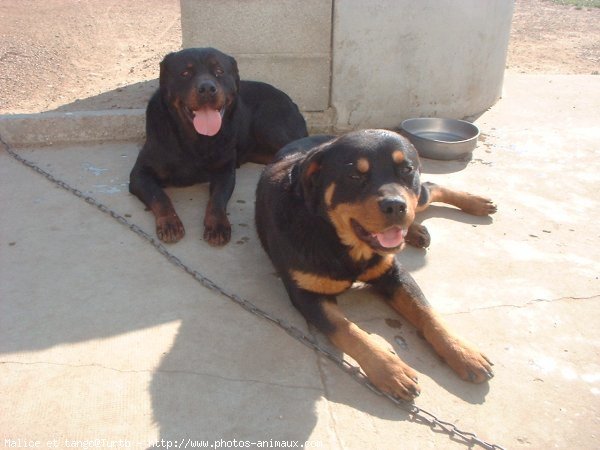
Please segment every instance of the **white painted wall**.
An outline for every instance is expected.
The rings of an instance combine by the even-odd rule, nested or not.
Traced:
[[[392,127],[409,117],[430,116],[464,118],[477,116],[494,104],[501,92],[514,2],[506,0],[336,0],[334,9],[333,40],[332,105],[337,112],[336,126],[339,130],[372,127]]]
[[[181,0],[182,28],[183,47],[214,47],[235,57],[243,79],[264,81],[272,84],[288,93],[303,111],[323,111],[329,108],[331,61],[331,32],[332,0]]]
[[[183,47],[214,46],[237,58],[242,78],[269,82],[289,93],[303,111],[324,111],[308,114],[310,129],[343,131],[357,128],[397,126],[404,118],[422,116],[472,118],[482,113],[500,98],[513,9],[513,0],[206,0],[181,0]]]

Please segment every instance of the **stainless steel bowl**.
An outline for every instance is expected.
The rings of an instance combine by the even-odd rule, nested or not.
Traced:
[[[479,128],[471,123],[463,120],[439,118],[415,118],[405,120],[401,123],[401,127],[406,137],[410,140],[417,150],[420,156],[427,158],[442,160],[447,160],[462,159],[473,151],[476,145],[479,134]]]

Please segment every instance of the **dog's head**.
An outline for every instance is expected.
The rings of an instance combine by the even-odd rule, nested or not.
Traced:
[[[341,241],[350,248],[350,254],[354,260],[370,259],[374,253],[383,255],[397,253],[404,245],[404,238],[414,218],[421,188],[419,173],[419,160],[416,150],[407,139],[394,132],[383,130],[364,130],[344,135],[309,151],[297,170],[296,192],[302,196],[309,210],[326,218],[334,227]]]
[[[213,48],[190,48],[166,55],[160,65],[160,75],[159,82],[161,94],[169,106],[174,109],[180,120],[187,126],[194,129],[199,134],[210,136],[217,134],[221,128],[222,120],[228,109],[232,108],[238,92],[240,80],[237,65],[235,59]]]

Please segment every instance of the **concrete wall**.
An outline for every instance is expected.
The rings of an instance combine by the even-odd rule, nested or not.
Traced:
[[[381,0],[374,1],[352,0],[336,0],[334,10],[332,104],[337,113],[336,128],[343,129],[398,125],[404,118],[424,116],[467,118],[479,115],[500,98],[514,2],[507,0]]]
[[[322,111],[328,109],[329,103],[332,0],[181,0],[183,47],[215,47],[235,57],[243,79],[266,81],[287,92],[304,111]]]
[[[236,57],[243,78],[267,81],[289,93],[303,111],[323,111],[307,115],[313,129],[333,128],[337,131],[369,127],[395,127],[405,118],[417,116],[474,117],[486,110],[500,97],[514,2],[507,0],[264,0],[181,0],[183,47],[214,46]]]

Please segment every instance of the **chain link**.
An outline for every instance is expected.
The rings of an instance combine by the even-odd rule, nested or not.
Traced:
[[[204,287],[231,300],[252,314],[272,322],[292,337],[327,358],[333,362],[356,381],[380,396],[386,397],[397,407],[409,413],[413,421],[426,423],[433,430],[439,429],[450,437],[470,447],[476,445],[488,450],[505,450],[500,446],[487,442],[480,438],[474,433],[462,430],[453,424],[437,417],[433,414],[413,404],[400,399],[383,392],[373,385],[359,367],[353,365],[327,348],[319,344],[313,336],[306,335],[303,331],[268,313],[258,307],[248,300],[226,290],[199,272],[188,266],[176,256],[169,251],[160,241],[126,218],[94,198],[71,186],[67,183],[57,178],[34,163],[22,157],[12,149],[0,137],[0,141],[6,152],[16,160],[38,173],[54,184],[78,197],[114,219],[148,242],[162,255],[170,262],[190,275]]]

